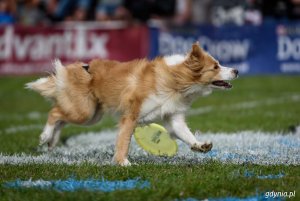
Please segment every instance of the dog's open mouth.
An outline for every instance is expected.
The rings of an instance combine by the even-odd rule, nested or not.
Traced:
[[[213,81],[211,84],[215,86],[228,89],[232,88],[232,85],[229,83],[222,80],[216,80],[218,81]]]

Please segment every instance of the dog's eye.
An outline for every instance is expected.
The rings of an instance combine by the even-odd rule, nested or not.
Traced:
[[[215,64],[214,69],[218,69],[219,67],[220,66],[216,65]]]

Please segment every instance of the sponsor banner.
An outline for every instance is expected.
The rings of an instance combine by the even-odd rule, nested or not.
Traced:
[[[51,63],[56,57],[66,63],[70,63],[78,60],[86,62],[96,58],[105,59],[113,59],[123,61],[146,57],[148,54],[148,28],[143,26],[137,26],[125,28],[124,27],[109,29],[100,29],[96,27],[87,26],[79,23],[71,27],[48,27],[42,28],[26,27],[8,26],[0,27],[0,75],[17,74],[28,74],[48,72],[52,71]]]
[[[157,55],[166,55],[180,53],[185,53],[189,51],[193,42],[199,41],[202,47],[215,57],[224,65],[237,68],[243,74],[277,74],[281,73],[300,74],[300,23],[294,23],[279,24],[275,23],[268,23],[260,26],[220,26],[222,27],[206,26],[172,27],[162,29],[152,28],[150,29],[151,36],[150,57],[154,57]]]
[[[19,74],[28,74],[48,72],[52,71],[51,63],[55,58],[59,58],[65,63],[69,63],[80,60],[86,62],[96,58],[105,59],[113,59],[123,61],[149,56],[151,58],[160,55],[167,55],[177,53],[186,53],[190,48],[193,42],[197,41],[224,65],[231,66],[239,69],[242,74],[277,74],[281,73],[300,74],[300,23],[285,23],[281,24],[269,22],[260,26],[222,26],[218,27],[210,26],[166,27],[160,29],[156,28],[141,26],[126,27],[102,28],[95,26],[87,26],[86,24],[76,23],[75,26],[55,27],[46,27],[40,28],[28,27],[8,26],[0,27],[0,75]]]

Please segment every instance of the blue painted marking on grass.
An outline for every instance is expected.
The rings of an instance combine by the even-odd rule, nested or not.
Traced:
[[[254,172],[246,170],[244,174],[244,177],[249,178],[254,177],[255,176]]]
[[[276,179],[281,178],[285,176],[283,173],[280,173],[276,175],[269,174],[271,175],[265,175],[257,176],[257,178],[262,179]]]
[[[212,158],[217,157],[217,156],[219,153],[220,152],[214,149],[209,152],[205,154],[208,154],[206,155]]]
[[[300,147],[300,143],[296,141],[292,141],[291,139],[287,139],[283,137],[282,138],[278,140],[278,143],[281,145],[285,145],[287,147],[294,148],[298,148]]]
[[[138,178],[136,179],[131,179],[124,181],[109,181],[104,179],[100,180],[93,179],[85,180],[77,180],[73,178],[69,178],[65,180],[51,180],[53,181],[37,180],[33,181],[31,180],[23,181],[19,179],[15,181],[5,183],[4,187],[17,188],[30,188],[49,189],[53,189],[59,191],[69,191],[73,192],[77,190],[98,191],[106,192],[110,192],[118,190],[125,190],[150,188],[150,181],[143,181]]]
[[[278,198],[267,198],[263,196],[254,196],[252,197],[240,198],[234,197],[220,198],[212,199],[208,199],[208,201],[280,201],[284,199]]]
[[[273,198],[271,197],[267,198],[264,196],[252,196],[250,197],[243,198],[233,197],[217,198],[211,198],[205,199],[203,200],[211,201],[282,201],[283,199],[279,197]],[[199,199],[191,198],[188,198],[184,199],[180,199],[180,201],[200,201]],[[175,201],[179,201],[178,199]],[[200,199],[202,200],[204,199]]]
[[[262,179],[276,179],[283,178],[285,176],[284,173],[275,174],[263,175],[258,175],[256,176],[254,172],[246,170],[244,174],[245,177],[250,178],[257,177],[255,178]]]
[[[176,201],[198,201],[198,199],[192,198],[185,198],[187,199],[182,199],[180,200],[176,199]]]

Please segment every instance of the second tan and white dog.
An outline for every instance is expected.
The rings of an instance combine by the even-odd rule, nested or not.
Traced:
[[[161,119],[172,136],[181,140],[190,146],[193,151],[208,152],[213,147],[211,142],[198,141],[188,127],[185,121],[185,114],[193,101],[198,97],[210,94],[214,88],[223,89],[231,88],[231,84],[225,81],[238,77],[238,71],[232,68],[224,67],[200,47],[198,43],[194,43],[190,52],[185,55],[175,55],[157,58],[152,61],[145,59],[123,62],[104,60],[93,60],[86,67],[84,63],[79,62],[63,66],[59,60],[54,61],[55,74],[37,80],[26,85],[30,89],[37,91],[43,96],[54,100],[54,105],[49,114],[48,119],[40,138],[40,145],[48,143],[49,149],[53,149],[59,140],[61,129],[67,123],[71,123],[83,125],[89,125],[97,123],[105,112],[112,111],[120,113],[119,131],[115,147],[114,162],[120,165],[131,165],[127,158],[132,134],[137,125],[152,122]]]

